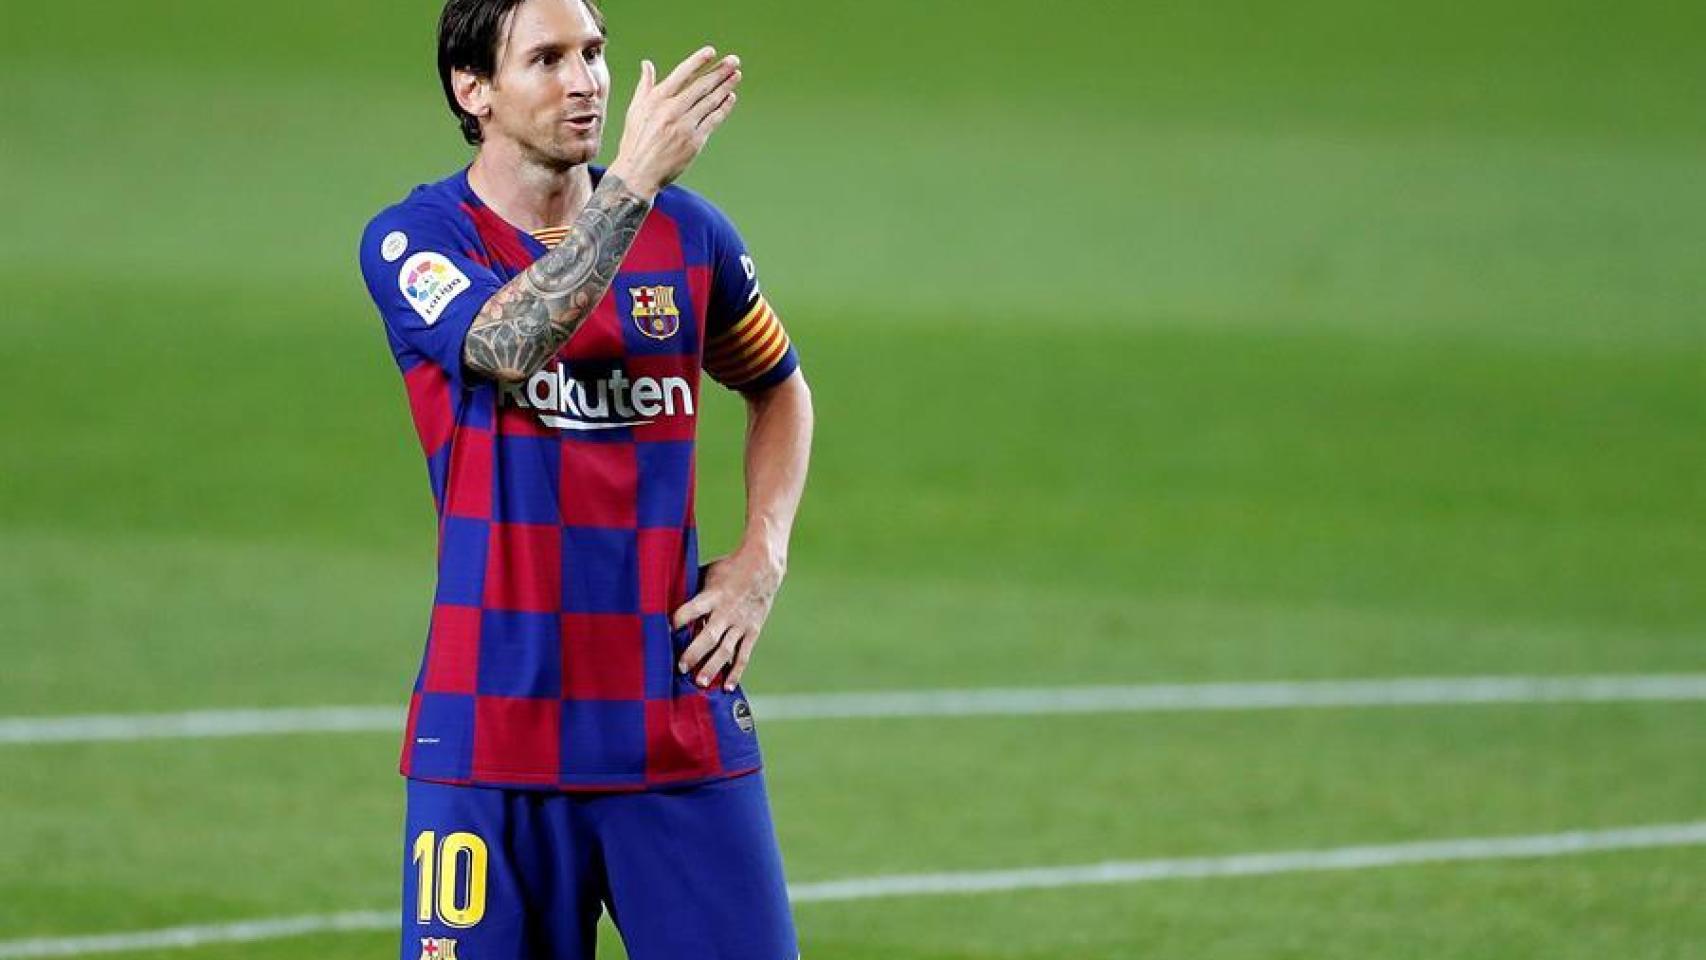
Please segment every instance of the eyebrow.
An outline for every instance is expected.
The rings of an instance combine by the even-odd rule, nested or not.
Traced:
[[[551,41],[544,41],[533,46],[524,51],[524,57],[530,59],[543,53],[553,52],[560,53],[574,45]],[[608,43],[608,36],[601,34],[591,36],[584,41],[583,46],[588,46],[596,44],[604,44]]]

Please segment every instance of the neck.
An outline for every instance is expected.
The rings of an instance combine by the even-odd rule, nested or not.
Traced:
[[[580,211],[592,193],[591,175],[586,164],[563,167],[545,165],[527,156],[511,142],[489,142],[482,145],[468,173],[469,183],[479,199],[506,221],[524,230],[535,230],[568,224]]]

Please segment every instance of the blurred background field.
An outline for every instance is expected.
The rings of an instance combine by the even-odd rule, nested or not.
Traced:
[[[1706,672],[1706,12],[1688,3],[1301,3],[708,3],[607,1],[619,96],[642,55],[671,63],[704,39],[743,54],[749,73],[738,112],[686,179],[734,215],[802,352],[818,405],[820,438],[789,580],[748,684],[757,693],[1155,682]],[[9,416],[0,430],[0,717],[403,702],[426,627],[433,553],[430,497],[397,376],[355,267],[355,241],[370,214],[467,160],[432,72],[433,3],[89,3],[0,10],[0,76],[12,92],[0,146],[0,331]],[[1047,865],[1706,820],[1706,703],[799,722],[764,726],[774,803],[792,880]],[[0,747],[0,941],[391,907],[397,899],[401,803],[393,734]],[[1706,852],[1695,848],[1551,860],[800,906],[807,958],[1706,957]],[[740,514],[738,400],[716,395],[702,423],[700,519],[711,550],[732,544]],[[396,933],[353,933],[132,957],[394,956]]]

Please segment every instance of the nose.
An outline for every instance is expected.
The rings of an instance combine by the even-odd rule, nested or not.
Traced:
[[[562,80],[567,93],[572,96],[595,96],[599,89],[599,81],[593,65],[580,56],[569,56],[564,58],[564,73]]]

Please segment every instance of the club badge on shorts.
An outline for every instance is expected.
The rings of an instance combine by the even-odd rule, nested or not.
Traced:
[[[453,938],[422,938],[422,950],[419,960],[457,960],[456,947],[457,941]]]
[[[680,314],[674,299],[675,287],[668,285],[628,288],[632,304],[632,318],[637,329],[645,336],[659,340],[667,339],[678,331],[680,326]]]

